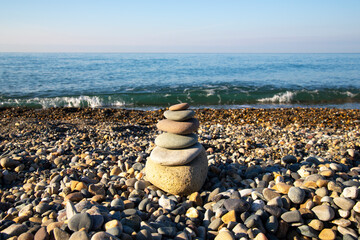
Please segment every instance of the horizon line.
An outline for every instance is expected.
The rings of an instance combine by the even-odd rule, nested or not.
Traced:
[[[117,51],[112,52],[106,51],[0,51],[0,55],[2,53],[57,53],[76,53],[89,54],[93,53],[102,54],[360,54],[360,52],[162,52],[158,51],[150,52],[141,52],[133,51],[135,52]]]

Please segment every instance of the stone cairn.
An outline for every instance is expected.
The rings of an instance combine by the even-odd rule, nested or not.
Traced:
[[[187,195],[200,190],[206,179],[208,168],[207,156],[204,147],[198,141],[198,137],[195,133],[199,126],[199,121],[194,117],[195,113],[193,110],[189,110],[189,104],[183,103],[171,106],[168,110],[164,112],[165,119],[158,122],[157,128],[165,132],[158,136],[155,140],[156,147],[153,150],[147,160],[145,171],[147,180],[157,187],[171,194],[178,195]]]

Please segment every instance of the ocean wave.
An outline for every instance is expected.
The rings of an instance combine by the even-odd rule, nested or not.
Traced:
[[[117,100],[113,102],[109,96],[108,102],[98,96],[78,96],[76,97],[65,97],[43,98],[39,98],[39,97],[27,99],[7,99],[0,102],[0,106],[6,107],[7,106],[35,106],[33,107],[40,106],[41,108],[60,107],[88,107],[93,108],[104,107],[108,106],[109,107],[121,107],[126,104],[122,101]]]
[[[24,107],[39,108],[62,107],[87,107],[96,108],[100,107],[125,108],[158,107],[166,107],[178,102],[187,102],[194,106],[198,106],[202,105],[207,106],[221,105],[225,106],[232,105],[240,105],[248,104],[253,105],[262,104],[283,105],[303,104],[308,105],[320,104],[324,105],[354,103],[360,103],[360,95],[357,91],[348,89],[290,89],[260,88],[241,91],[241,88],[230,88],[225,91],[214,87],[210,88],[198,87],[190,88],[184,87],[171,92],[167,89],[161,89],[155,93],[143,91],[137,91],[130,93],[121,93],[101,94],[93,95],[89,94],[69,96],[43,97],[23,97],[23,98],[0,95],[0,107]]]
[[[280,93],[276,94],[272,97],[258,99],[258,102],[262,102],[279,103],[291,103],[294,98],[295,97],[297,93],[295,92],[287,91],[284,93]]]

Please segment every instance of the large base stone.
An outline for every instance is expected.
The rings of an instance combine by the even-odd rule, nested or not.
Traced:
[[[154,162],[148,157],[145,168],[146,178],[150,182],[157,187],[171,194],[178,195],[187,195],[200,190],[204,183],[206,179],[208,170],[208,163],[206,154],[204,149],[194,160],[187,164],[183,166],[163,166]]]

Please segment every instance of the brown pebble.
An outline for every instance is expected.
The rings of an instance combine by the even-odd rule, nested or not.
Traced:
[[[34,239],[34,235],[33,234],[29,232],[24,232],[26,233],[22,233],[18,238],[18,240],[32,240]]]
[[[202,206],[203,202],[201,197],[199,193],[200,192],[196,192],[192,193],[189,197],[189,201],[193,202],[196,206]]]
[[[230,211],[221,217],[221,220],[226,224],[227,224],[231,221],[233,222],[237,222],[237,219],[235,210],[232,210]]]
[[[115,220],[112,220],[106,223],[105,226],[105,230],[107,230],[113,228],[117,226],[121,226],[121,224],[119,220],[113,219]]]
[[[101,202],[105,200],[105,195],[96,195],[92,197],[91,200],[92,201],[97,202]]]
[[[71,193],[67,195],[66,196],[64,199],[64,201],[68,201],[77,202],[83,199],[83,195],[79,192],[73,192],[75,193]]]
[[[323,229],[320,233],[318,237],[320,238],[318,239],[325,240],[334,240],[336,237],[336,232],[334,230],[330,229]]]
[[[193,118],[188,120],[180,122],[170,120],[166,119],[162,120],[157,123],[157,128],[160,130],[171,133],[178,134],[189,134],[196,131],[199,127],[199,122],[197,119]]]
[[[173,111],[184,110],[188,109],[190,105],[187,103],[181,103],[179,104],[173,105],[169,107],[169,110]]]
[[[46,227],[41,227],[36,233],[34,237],[35,240],[49,240],[50,238],[50,237],[46,230]]]

